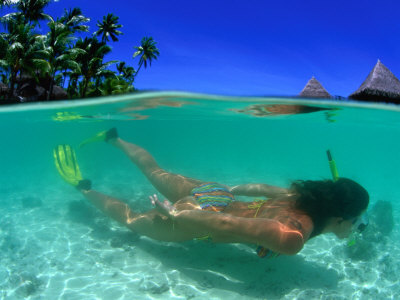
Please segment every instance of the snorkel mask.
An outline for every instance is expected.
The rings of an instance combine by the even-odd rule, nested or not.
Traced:
[[[353,224],[352,231],[354,232],[358,232],[360,233],[365,230],[369,223],[367,212],[365,212],[365,213],[358,217],[354,219]],[[332,178],[334,182],[338,180],[339,176],[335,161],[333,159],[330,150],[327,150],[327,153],[330,170],[331,170]]]
[[[369,219],[366,211],[365,213],[360,216],[361,217],[356,218],[353,222],[353,227],[352,227],[353,232],[358,232],[360,233],[364,231],[368,225],[369,223]]]

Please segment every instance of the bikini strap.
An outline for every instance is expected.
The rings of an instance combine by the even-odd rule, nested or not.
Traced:
[[[258,245],[256,251],[257,255],[261,258],[272,258],[277,257],[281,254],[275,252],[260,245]],[[263,204],[267,202],[267,200],[259,198],[256,198],[254,203],[253,204],[249,204],[248,207],[250,209],[257,209],[253,218],[256,218],[260,209],[263,205]]]
[[[253,204],[249,204],[248,207],[250,209],[257,209],[254,216],[252,217],[255,218],[256,218],[260,209],[265,202],[267,202],[267,200],[259,198],[256,198],[254,203]]]

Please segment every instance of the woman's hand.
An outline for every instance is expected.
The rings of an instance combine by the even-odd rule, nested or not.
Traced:
[[[177,216],[178,211],[177,210],[168,200],[164,200],[164,202],[161,202],[156,194],[152,195],[150,195],[149,198],[153,206],[154,204],[155,208],[155,209],[163,215],[173,219]]]

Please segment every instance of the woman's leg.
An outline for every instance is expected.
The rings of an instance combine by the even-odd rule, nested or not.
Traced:
[[[149,211],[145,213],[137,213],[130,209],[130,208],[127,204],[116,198],[110,197],[93,190],[81,190],[82,194],[94,205],[101,210],[107,215],[126,226],[131,230],[139,234],[144,235],[157,240],[176,242],[190,240],[196,237],[196,234],[192,232],[187,232],[186,228],[178,228],[181,226],[174,226],[173,221],[170,219],[162,215],[155,209]],[[195,202],[188,197],[187,199],[183,199],[176,204],[182,209],[189,209],[195,207]]]
[[[181,175],[170,173],[160,168],[155,160],[150,153],[141,147],[125,141],[118,137],[117,138],[108,140],[109,143],[122,150],[130,159],[143,173],[157,190],[169,200],[175,202],[185,197],[190,195],[191,190],[195,187],[203,183],[202,181],[186,177]]]

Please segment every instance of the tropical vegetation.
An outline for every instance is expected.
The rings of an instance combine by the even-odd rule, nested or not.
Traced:
[[[133,59],[138,58],[137,70],[123,61],[105,59],[112,51],[109,42],[118,42],[122,34],[118,16],[110,13],[97,22],[97,30],[91,33],[88,24],[90,19],[83,14],[80,8],[65,9],[64,14],[56,18],[45,13],[46,7],[50,4],[50,0],[22,0],[18,1],[0,0],[1,10],[9,12],[0,18],[0,25],[3,29],[0,33],[0,103],[12,103],[42,100],[72,99],[132,92],[136,90],[133,84],[138,73],[142,66],[146,69],[160,54],[156,41],[151,37],[143,37],[139,46],[134,47]]]

